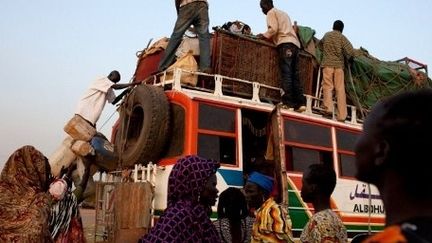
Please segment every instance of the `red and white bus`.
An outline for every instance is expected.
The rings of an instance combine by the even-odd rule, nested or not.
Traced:
[[[263,86],[257,83],[218,75],[210,75],[175,69],[172,76],[164,73],[147,80],[133,89],[125,98],[120,110],[120,119],[114,128],[113,137],[117,149],[122,152],[121,163],[125,167],[152,162],[160,166],[155,175],[154,216],[158,216],[166,207],[168,177],[175,162],[182,156],[194,154],[220,161],[221,166],[217,173],[218,187],[220,192],[229,187],[242,187],[244,183],[244,174],[250,170],[254,160],[266,152],[269,138],[269,120],[276,106],[271,100],[266,99],[261,95]],[[307,95],[307,111],[300,113],[278,107],[277,112],[280,137],[279,142],[282,165],[283,178],[286,184],[281,187],[284,191],[282,200],[287,206],[293,225],[293,236],[298,237],[314,210],[311,204],[304,203],[300,195],[303,171],[311,164],[317,163],[329,164],[336,170],[337,184],[331,199],[332,208],[340,215],[348,231],[349,239],[359,233],[380,231],[384,225],[384,208],[379,194],[376,188],[355,179],[354,145],[362,129],[361,120],[357,119],[355,107],[350,107],[350,120],[342,122],[322,117],[319,113],[318,98]],[[230,92],[235,84],[251,85],[252,91],[250,96],[243,96]],[[198,75],[198,86],[193,86],[181,84],[183,75]],[[279,91],[279,87],[265,87]],[[201,82],[212,83],[202,86]]]

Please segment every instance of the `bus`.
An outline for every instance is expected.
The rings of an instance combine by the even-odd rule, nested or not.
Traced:
[[[385,221],[385,213],[382,200],[376,187],[354,179],[355,170],[354,145],[362,130],[362,121],[357,115],[356,107],[349,106],[349,120],[342,122],[320,116],[320,99],[315,96],[307,95],[307,110],[301,113],[281,107],[273,100],[266,98],[264,89],[280,92],[279,88],[217,74],[212,75],[175,68],[169,76],[166,71],[145,80],[126,95],[120,108],[120,118],[114,127],[112,138],[119,153],[122,167],[129,167],[139,164],[146,165],[151,162],[158,165],[154,175],[154,188],[153,217],[157,218],[166,207],[168,177],[175,162],[184,155],[196,155],[217,160],[222,164],[217,172],[217,186],[220,193],[228,187],[243,187],[246,175],[253,167],[255,161],[264,156],[272,143],[276,174],[281,176],[279,189],[280,203],[287,207],[292,223],[293,236],[298,239],[305,225],[314,212],[313,206],[303,201],[300,195],[303,171],[311,164],[318,163],[327,164],[333,167],[337,176],[337,184],[331,198],[332,209],[340,216],[347,229],[349,239],[360,233],[373,233],[383,229]],[[250,86],[250,95],[243,95],[232,91],[234,87],[245,87]],[[197,85],[186,84],[182,80],[186,77],[193,77],[199,79]],[[217,217],[215,212],[211,217]]]

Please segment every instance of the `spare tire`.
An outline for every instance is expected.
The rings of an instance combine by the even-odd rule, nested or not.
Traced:
[[[122,167],[130,167],[136,164],[142,164],[146,165],[150,162],[157,163],[166,145],[168,139],[170,128],[169,124],[170,120],[169,102],[163,90],[163,88],[144,84],[141,84],[135,88],[129,96],[125,100],[122,105],[120,112],[120,124],[119,129],[116,133],[115,138],[115,149],[119,152],[120,162]]]

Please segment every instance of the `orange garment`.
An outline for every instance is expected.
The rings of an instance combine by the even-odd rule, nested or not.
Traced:
[[[385,228],[385,230],[370,237],[366,239],[363,243],[406,243],[408,242],[404,235],[402,233],[400,226],[396,225]]]

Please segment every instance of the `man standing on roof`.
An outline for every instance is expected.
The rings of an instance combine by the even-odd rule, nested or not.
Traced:
[[[75,113],[83,118],[88,122],[94,127],[96,127],[96,123],[98,120],[107,101],[114,104],[118,101],[114,93],[113,89],[123,89],[137,84],[136,83],[118,84],[121,78],[120,73],[114,69],[107,77],[102,77],[98,78],[94,81],[92,83],[85,93],[80,99]]]
[[[303,86],[300,82],[298,74],[298,54],[300,46],[300,42],[290,20],[288,14],[278,9],[274,8],[272,0],[260,0],[260,6],[262,11],[267,17],[267,24],[268,28],[267,32],[258,35],[258,38],[271,40],[277,47],[279,55],[279,64],[281,75],[281,83],[284,94],[282,97],[283,104],[289,108],[294,108],[297,112],[302,112],[306,110],[306,100],[303,93]]]
[[[209,24],[208,7],[207,0],[175,0],[176,9],[178,14],[174,29],[163,57],[159,64],[158,71],[164,71],[175,61],[175,53],[182,40],[183,35],[188,28],[193,25],[197,33],[199,41],[200,51],[200,55],[199,70],[203,72],[209,73],[211,72],[210,49],[210,37],[208,28]]]
[[[323,93],[324,116],[332,116],[333,110],[333,90],[336,90],[337,107],[338,111],[337,118],[338,121],[346,121],[347,113],[346,97],[344,79],[344,66],[345,60],[351,59],[355,56],[355,52],[349,40],[342,34],[344,26],[344,23],[340,20],[336,20],[333,25],[333,30],[326,33],[320,42],[319,46],[323,54],[321,65],[323,68],[323,81],[322,85]]]

